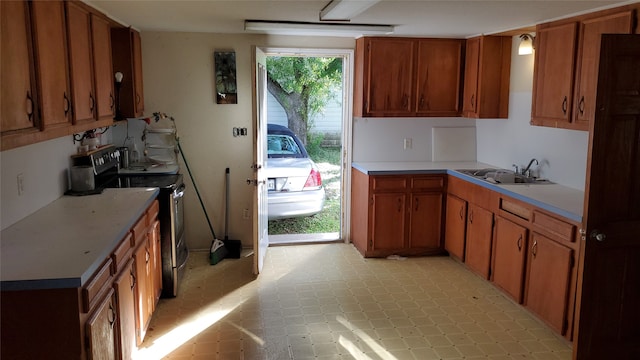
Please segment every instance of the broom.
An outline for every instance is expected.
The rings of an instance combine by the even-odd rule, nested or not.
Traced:
[[[240,258],[242,248],[242,244],[240,240],[231,240],[228,238],[229,220],[228,221],[229,213],[229,200],[230,174],[230,170],[227,166],[225,173],[226,175],[225,188],[226,186],[225,207],[225,236],[223,241],[224,245],[228,252],[228,257],[233,258]]]

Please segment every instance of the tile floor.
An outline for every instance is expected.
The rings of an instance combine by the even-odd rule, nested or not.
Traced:
[[[520,306],[509,300],[489,283],[481,279],[448,257],[425,257],[402,260],[365,259],[349,244],[319,244],[272,247],[268,249],[263,273],[257,279],[251,273],[253,257],[226,259],[214,266],[208,265],[208,252],[192,252],[179,296],[173,299],[161,299],[142,347],[135,359],[343,359],[391,360],[414,359],[571,359],[571,345],[551,331]]]

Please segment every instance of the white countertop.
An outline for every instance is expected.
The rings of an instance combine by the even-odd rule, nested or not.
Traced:
[[[582,221],[584,198],[584,192],[558,184],[517,184],[507,185],[490,183],[459,172],[454,170],[468,169],[499,168],[492,165],[476,162],[362,162],[351,164],[354,168],[368,175],[417,174],[444,173],[452,175],[528,203],[569,219],[578,222]]]
[[[124,188],[122,189],[106,189],[100,194],[84,196],[64,196],[2,231],[0,241],[0,287],[4,290],[59,288],[81,287],[109,255],[115,247],[124,237],[157,196],[159,192],[159,188]]]

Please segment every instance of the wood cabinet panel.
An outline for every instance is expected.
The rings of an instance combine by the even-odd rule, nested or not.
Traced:
[[[442,218],[443,196],[439,191],[438,193],[419,193],[411,195],[409,231],[409,247],[415,249],[420,248],[437,249],[442,247]]]
[[[136,31],[132,31],[133,59],[134,70],[133,77],[134,75],[135,90],[134,97],[135,112],[138,116],[142,116],[144,112],[144,104],[143,81],[142,59],[141,40],[140,34]]]
[[[557,332],[564,335],[568,325],[567,320],[571,278],[573,263],[573,250],[533,231],[529,251],[529,260],[525,306],[535,313]]]
[[[418,115],[427,116],[458,116],[460,108],[462,50],[463,41],[456,39],[426,39],[417,41],[417,53],[416,72],[417,92],[415,108]]]
[[[491,278],[495,285],[501,288],[517,302],[521,304],[523,296],[527,239],[528,229],[509,221],[501,217],[496,217],[495,238],[493,245],[492,267]]]
[[[406,195],[403,193],[377,193],[373,194],[372,225],[372,239],[371,247],[373,251],[393,251],[405,248],[405,219]]]
[[[477,107],[478,101],[477,97],[478,89],[479,62],[480,56],[480,37],[475,37],[477,38],[468,39],[466,43],[465,64],[465,70],[464,87],[462,111],[464,116],[468,116],[465,114],[473,114],[477,113]]]
[[[67,46],[65,20],[64,3],[59,1],[36,1],[31,3],[33,27],[33,34],[35,45],[35,55],[37,60],[40,109],[40,113],[44,130],[54,132],[58,131],[60,135],[66,135],[72,125],[71,112],[71,95],[69,91],[69,80],[67,54]]]
[[[27,1],[2,1],[0,14],[1,18],[1,52],[2,56],[1,77],[1,114],[1,131],[3,135],[20,130],[38,130],[36,111],[37,107],[34,90],[35,89],[32,51],[30,23],[28,5]]]
[[[560,127],[568,127],[573,102],[572,93],[574,79],[577,27],[577,23],[569,23],[537,30],[536,41],[537,45],[535,54],[532,123],[536,125],[542,125]]]
[[[115,112],[114,79],[111,50],[111,36],[110,25],[108,21],[102,17],[95,14],[91,14],[91,20],[93,55],[93,65],[95,77],[96,120],[101,120],[105,119],[112,122]]]
[[[88,347],[88,359],[93,360],[111,360],[117,358],[116,338],[117,332],[116,322],[117,322],[116,302],[113,288],[108,293],[104,300],[99,304],[94,312],[90,317],[86,324],[86,328]]]
[[[574,122],[577,129],[585,130],[589,130],[589,123],[594,120],[595,112],[595,107],[600,51],[600,39],[602,34],[626,34],[631,33],[633,20],[633,11],[627,11],[582,21],[580,25],[580,37],[578,49],[579,54],[576,71]]]
[[[449,254],[463,261],[464,261],[467,206],[467,202],[453,195],[447,195],[445,229],[445,250],[449,252]]]
[[[144,100],[142,70],[141,41],[139,33],[133,29],[129,28],[113,28],[111,31],[113,70],[114,73],[119,72],[123,73],[123,79],[119,95],[119,104],[122,117],[139,117],[143,115],[144,109]]]
[[[70,72],[72,87],[72,103],[74,124],[91,121],[95,120],[94,119],[95,97],[94,90],[91,35],[91,16],[88,10],[74,2],[66,2],[67,12],[68,43],[69,47]]]
[[[145,337],[153,307],[150,297],[153,284],[151,280],[151,255],[147,245],[146,236],[145,241],[139,245],[134,254],[134,259],[136,270],[137,289],[136,300],[136,329],[137,345],[139,346]]]
[[[490,271],[491,252],[493,223],[493,213],[472,203],[469,203],[467,221],[465,261],[468,267],[488,280]]]
[[[136,316],[135,312],[137,287],[136,280],[136,270],[133,258],[129,258],[121,273],[117,277],[114,282],[114,288],[116,293],[118,310],[118,346],[121,359],[131,359],[136,347],[136,327],[135,322]]]

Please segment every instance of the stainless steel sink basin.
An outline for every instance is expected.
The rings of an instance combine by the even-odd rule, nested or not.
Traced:
[[[552,184],[552,182],[548,180],[531,177],[516,173],[513,171],[505,169],[488,168],[484,169],[469,169],[455,170],[462,173],[487,182],[495,184],[509,185],[514,184]]]

